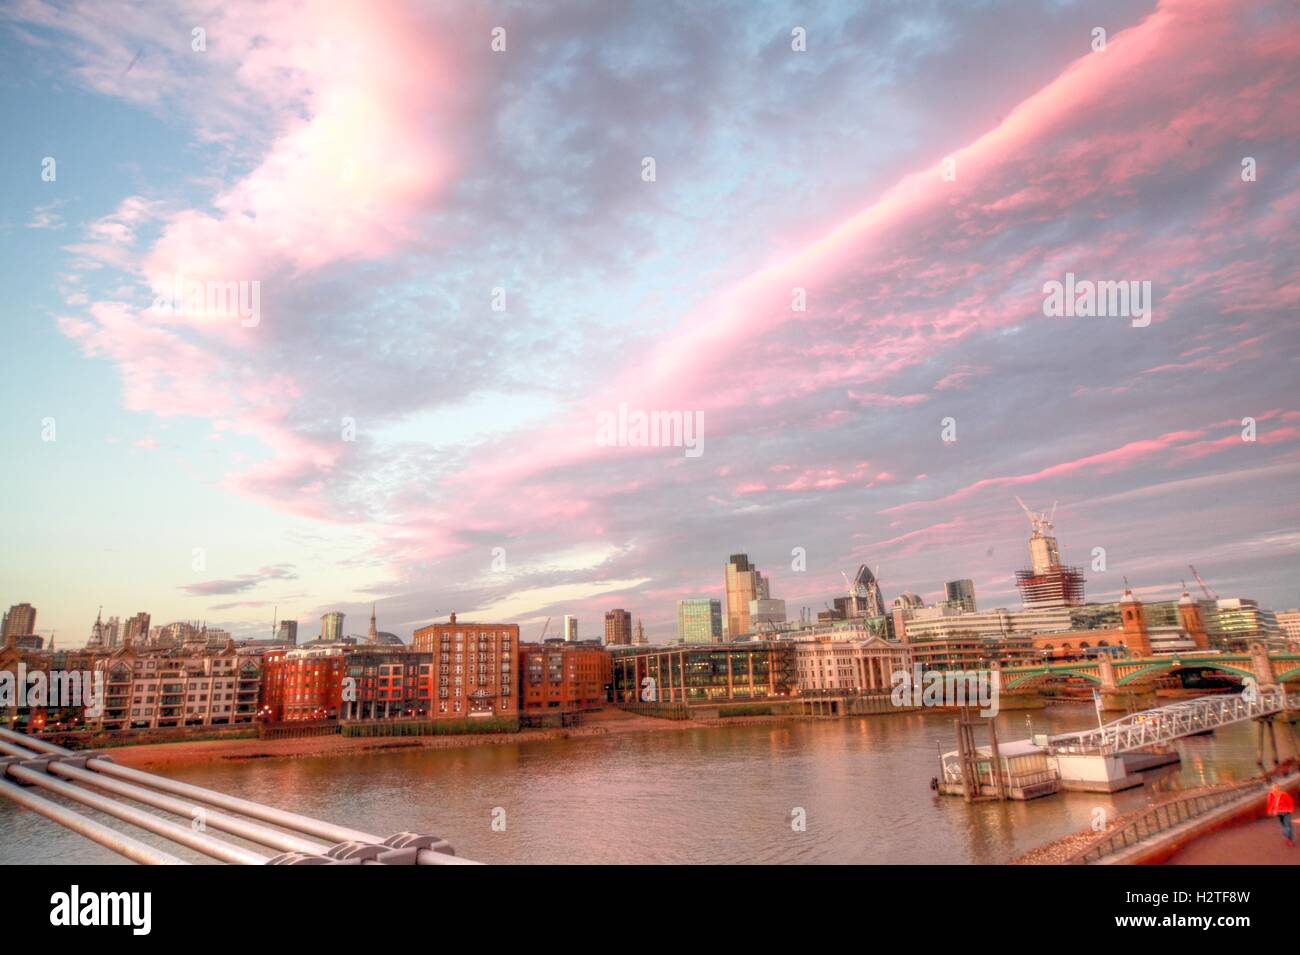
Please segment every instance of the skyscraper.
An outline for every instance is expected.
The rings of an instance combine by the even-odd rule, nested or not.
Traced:
[[[565,615],[563,623],[563,634],[565,642],[574,642],[578,640],[578,622],[576,616],[572,615]]]
[[[127,646],[141,647],[146,645],[150,627],[151,615],[147,612],[142,611],[127,619],[121,642]]]
[[[337,641],[342,639],[343,633],[344,613],[336,611],[324,614],[321,618],[321,628],[320,639],[327,641]]]
[[[35,633],[36,617],[36,609],[28,603],[22,603],[11,606],[4,615],[3,622],[0,626],[0,643],[5,638],[11,636],[27,636]]]
[[[851,611],[847,616],[880,617],[887,613],[879,584],[875,576],[866,564],[861,564],[857,570],[851,590],[853,599]]]
[[[630,645],[632,641],[631,613],[622,609],[615,609],[605,613],[604,621],[606,645]]]
[[[1033,512],[1017,497],[1018,502],[1031,521],[1032,532],[1029,542],[1030,567],[1017,572],[1016,577],[1024,609],[1034,609],[1073,606],[1082,606],[1084,597],[1084,579],[1080,569],[1062,565],[1052,520],[1053,514]]]
[[[723,638],[722,627],[722,608],[720,600],[713,598],[689,598],[677,602],[678,613],[677,634],[679,642],[694,644],[707,644],[721,642]]]
[[[949,581],[945,585],[946,600],[950,606],[959,607],[966,612],[976,612],[975,588],[972,579],[961,579],[953,581]]]
[[[769,599],[768,582],[758,570],[750,564],[747,554],[732,554],[725,570],[726,624],[726,640],[735,641],[751,631],[753,623],[750,609],[751,601]]]
[[[277,642],[296,645],[298,624],[296,620],[280,620],[277,636]]]

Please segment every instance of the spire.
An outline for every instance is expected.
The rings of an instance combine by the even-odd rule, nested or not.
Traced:
[[[88,647],[101,647],[103,643],[102,610],[102,604],[98,609],[96,619],[90,639],[87,644]]]
[[[375,604],[372,602],[372,611],[368,634],[368,642],[371,644],[376,644],[379,642],[378,637],[376,619]]]

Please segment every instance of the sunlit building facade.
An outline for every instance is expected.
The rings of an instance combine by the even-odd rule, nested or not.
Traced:
[[[750,641],[704,645],[677,645],[670,647],[634,647],[613,649],[613,689],[616,702],[691,705],[788,698],[798,693],[794,643],[789,641]]]
[[[519,629],[517,624],[458,622],[454,612],[447,621],[418,629],[414,632],[413,649],[434,654],[437,677],[437,697],[431,715],[436,719],[517,717]]]
[[[677,639],[679,643],[696,644],[708,644],[721,642],[723,638],[723,631],[721,603],[718,599],[706,598],[689,598],[677,602]]]

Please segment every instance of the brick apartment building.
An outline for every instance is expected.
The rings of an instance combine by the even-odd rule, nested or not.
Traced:
[[[268,651],[263,658],[263,678],[260,717],[268,722],[337,719],[341,716],[345,659],[343,645],[331,645],[318,647]]]
[[[557,714],[565,715],[597,709],[604,705],[612,678],[611,654],[596,641],[567,642],[562,640],[549,640],[541,644],[527,643],[519,647],[520,700],[523,715],[530,717]]]
[[[458,622],[454,612],[446,623],[438,623],[415,630],[412,648],[418,652],[432,654],[433,672],[437,678],[436,693],[430,715],[435,719],[480,718],[515,718],[518,714],[518,675],[519,629],[517,624]]]

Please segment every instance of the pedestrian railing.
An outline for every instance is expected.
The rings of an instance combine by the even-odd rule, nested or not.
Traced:
[[[1090,864],[1115,853],[1140,844],[1150,838],[1242,798],[1249,794],[1262,794],[1266,788],[1265,782],[1255,780],[1204,793],[1177,798],[1150,808],[1134,819],[1088,845],[1067,860],[1067,864]]]
[[[248,865],[358,864],[430,865],[475,863],[456,857],[450,844],[438,837],[403,831],[387,838],[119,765],[97,752],[77,752],[6,729],[0,729],[0,795],[132,860],[144,864],[189,864],[170,849],[180,846],[221,862]],[[72,809],[42,792],[88,807],[159,837],[166,847],[147,843]],[[230,834],[258,848],[216,838],[209,830]],[[178,818],[177,822],[129,803],[159,809]]]

